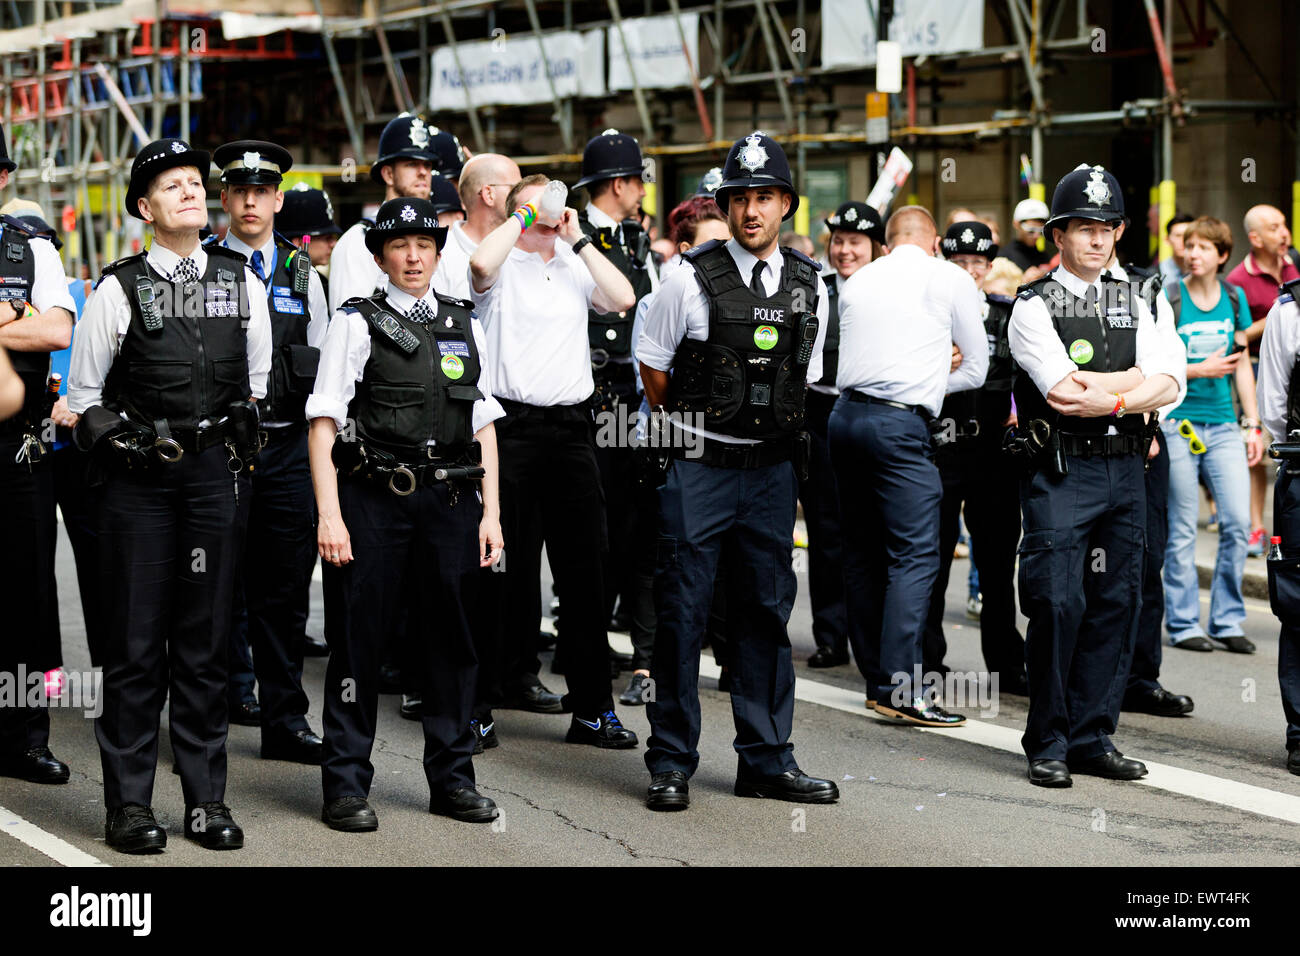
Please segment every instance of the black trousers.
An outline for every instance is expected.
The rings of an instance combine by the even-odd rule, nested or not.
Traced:
[[[495,422],[500,460],[500,490],[506,570],[490,577],[496,593],[503,658],[500,675],[503,693],[508,697],[538,680],[537,638],[541,616],[540,560],[544,541],[563,604],[563,621],[557,653],[565,654],[570,709],[577,715],[591,719],[612,708],[602,553],[606,546],[603,499],[589,414],[585,406],[538,409],[511,403],[508,416]]]
[[[369,794],[375,770],[370,759],[376,732],[379,669],[403,586],[416,589],[407,626],[418,629],[419,641],[403,679],[423,696],[424,770],[432,794],[474,786],[472,717],[477,665],[469,618],[479,584],[478,529],[483,510],[472,485],[459,487],[454,505],[447,485],[418,487],[411,496],[396,496],[380,482],[339,477],[339,499],[342,518],[351,539],[354,561],[334,570],[339,612],[325,678],[322,780],[325,801]]]
[[[954,549],[959,536],[959,521],[963,508],[972,543],[971,550],[978,571],[983,605],[980,617],[981,649],[988,671],[1018,675],[1024,672],[1024,640],[1016,627],[1014,585],[1016,550],[1020,537],[1020,510],[1017,473],[1013,461],[1000,450],[1000,429],[972,439],[962,439],[940,449],[936,457],[943,486],[939,530],[939,569],[931,594],[922,647],[925,672],[943,673],[947,646],[942,625]]]
[[[829,418],[837,398],[809,388],[806,399],[806,425],[811,437],[812,447],[808,479],[799,482],[799,494],[808,534],[808,582],[813,621],[813,637],[817,645],[839,655],[847,652],[848,616],[845,591],[838,486],[831,460],[827,433]]]
[[[621,600],[623,608],[630,611],[634,605],[637,582],[636,548],[639,498],[633,463],[632,449],[625,441],[597,442],[596,457],[604,499],[608,546],[605,552],[604,577],[606,617],[612,616],[616,602]],[[611,364],[598,371],[600,387],[608,394],[616,397],[618,404],[600,414],[612,417],[614,435],[618,436],[619,412],[634,418],[640,401],[635,388],[635,379],[631,364]]]
[[[299,731],[307,728],[308,699],[301,685],[311,577],[316,558],[314,497],[308,459],[306,428],[297,426],[268,430],[269,441],[259,454],[252,478],[242,577],[247,637],[257,681],[263,730]]]
[[[654,582],[658,533],[658,489],[639,485],[634,492],[636,522],[630,546],[633,564],[633,592],[630,606],[631,616],[630,636],[633,647],[632,670],[649,670],[652,660],[656,619],[654,601]]]
[[[1028,759],[1086,760],[1116,749],[1109,739],[1116,726],[1138,624],[1141,600],[1146,513],[1142,457],[1132,455],[1103,458],[1067,457],[1068,474],[1062,478],[1041,469],[1020,482],[1024,533],[1020,546],[1019,587],[1022,610],[1029,621],[1026,638],[1026,660],[1030,694],[1027,724],[1022,743]]]
[[[728,645],[719,664],[729,666],[736,749],[741,767],[758,775],[774,775],[796,768],[790,737],[794,704],[794,674],[787,625],[797,589],[791,557],[797,491],[793,467],[787,462],[754,469],[721,468],[687,460],[676,460],[660,493],[660,532],[655,589],[657,628],[651,672],[656,694],[646,707],[651,729],[645,760],[651,774],[676,770],[692,775],[699,763],[698,742],[701,730],[698,678],[701,642],[712,606],[719,563],[723,566]]]
[[[1300,748],[1300,476],[1288,475],[1288,466],[1284,465],[1278,470],[1274,494],[1274,535],[1280,536],[1284,558],[1282,562],[1268,561],[1269,586],[1272,609],[1280,621],[1278,675],[1286,726],[1285,739],[1288,752]]]
[[[6,617],[0,629],[0,668],[16,682],[20,668],[33,678],[16,686],[14,704],[0,703],[0,753],[13,754],[49,744],[49,716],[46,706],[28,707],[28,690],[42,673],[61,665],[58,617],[54,583],[54,557],[57,532],[53,472],[48,456],[29,468],[14,461],[22,444],[6,439],[0,441],[0,528],[4,529],[0,555],[0,604]]]
[[[1162,573],[1168,533],[1167,503],[1169,484],[1169,457],[1165,448],[1163,434],[1157,430],[1155,441],[1159,449],[1159,454],[1148,462],[1145,477],[1147,509],[1146,532],[1142,586],[1142,604],[1132,661],[1128,671],[1127,694],[1139,694],[1160,689],[1159,675],[1162,658],[1162,625],[1164,610],[1164,593]]]
[[[226,702],[227,652],[240,529],[235,497],[235,480],[242,498],[249,492],[247,476],[232,477],[226,466],[230,454],[219,445],[200,453],[191,452],[147,477],[109,472],[100,490],[99,560],[106,582],[103,605],[107,617],[102,689],[103,711],[96,724],[104,778],[106,805],[110,808],[129,803],[150,805],[157,759],[159,716],[170,691],[170,738],[187,806],[225,798],[228,715]]]
[[[97,518],[92,503],[89,485],[90,457],[72,445],[72,430],[59,428],[58,434],[67,444],[51,455],[55,497],[63,519],[63,525],[72,548],[87,640],[92,665],[102,664],[104,636],[104,616],[100,608],[101,583],[97,563],[98,545],[96,527]]]

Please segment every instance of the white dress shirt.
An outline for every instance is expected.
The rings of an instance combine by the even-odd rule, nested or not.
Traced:
[[[331,313],[337,312],[342,302],[354,297],[370,297],[379,289],[387,288],[387,276],[375,262],[374,256],[366,246],[364,239],[367,227],[360,221],[344,232],[335,245],[330,258],[329,308]]]
[[[76,320],[77,308],[68,288],[63,265],[58,252],[49,240],[39,237],[32,237],[29,242],[34,268],[33,281],[28,300],[38,313],[56,307],[63,308]]]
[[[1257,390],[1259,412],[1262,425],[1277,441],[1285,441],[1287,437],[1287,407],[1290,378],[1300,352],[1300,308],[1291,296],[1285,293],[1275,301],[1267,315],[1260,347]]]
[[[92,406],[101,404],[103,385],[130,326],[132,312],[130,304],[117,275],[106,275],[88,298],[73,341],[69,372],[68,405],[70,411],[78,415]],[[245,267],[250,316],[246,328],[246,351],[251,395],[258,400],[265,397],[272,350],[272,334],[265,296],[261,294],[262,285],[250,267]],[[145,257],[148,265],[162,276],[170,277],[182,257],[154,241]],[[188,256],[195,264],[201,277],[206,270],[208,256],[201,244],[196,244],[195,250]]]
[[[596,284],[589,270],[566,242],[557,239],[552,259],[545,263],[540,255],[513,247],[501,266],[495,281],[484,293],[471,289],[471,297],[487,337],[487,361],[492,364],[492,377],[498,397],[541,407],[579,404],[588,400],[594,391],[587,326]]]
[[[471,300],[471,284],[469,260],[478,245],[464,232],[464,221],[457,221],[449,228],[446,241],[440,253],[439,262],[433,278],[433,287],[442,294],[464,300]]]
[[[660,371],[671,371],[674,358],[682,341],[687,338],[699,341],[708,340],[710,304],[697,279],[695,267],[684,265],[672,273],[662,286],[648,310],[635,350],[638,361]],[[816,313],[818,320],[818,331],[806,377],[809,382],[822,377],[822,357],[828,314],[827,292],[822,279],[818,275]],[[779,247],[763,260],[764,268],[760,274],[766,295],[772,296],[779,290],[783,256]],[[724,244],[735,263],[746,286],[759,259],[732,238]],[[686,430],[714,440],[735,443],[753,443],[754,439],[719,434],[706,429],[697,429],[684,422],[673,422]]]
[[[1080,368],[1069,357],[1066,344],[1061,341],[1042,296],[1028,298],[1017,297],[1010,317],[1008,333],[1010,347],[1014,358],[1044,396],[1057,384]],[[1136,344],[1136,364],[1146,379],[1158,374],[1166,374],[1178,382],[1179,403],[1186,394],[1186,360],[1185,347],[1173,327],[1172,312],[1166,322],[1156,323],[1143,299],[1135,293],[1131,298],[1132,309],[1137,321]],[[1062,266],[1050,274],[1068,293],[1083,298],[1090,285]],[[1101,277],[1091,285],[1101,296]]]
[[[330,322],[321,351],[320,362],[313,392],[307,399],[305,413],[308,420],[325,417],[333,418],[340,432],[344,429],[348,415],[348,406],[355,396],[357,382],[362,381],[365,367],[371,353],[370,323],[357,312],[338,310]],[[494,394],[491,364],[486,353],[484,333],[477,319],[471,319],[471,327],[481,366],[477,387],[484,397],[474,402],[471,427],[475,433],[505,414]],[[395,286],[389,286],[387,294],[388,303],[404,317],[418,300]],[[436,315],[447,308],[437,301],[430,287],[421,298]]]
[[[903,243],[884,256],[865,265],[840,284],[840,336],[837,386],[841,391],[852,389],[870,396],[925,408],[933,416],[937,416],[946,394],[981,387],[988,372],[988,339],[982,322],[983,303],[973,279],[961,267],[929,255],[919,246]],[[958,368],[950,373],[953,343],[964,356]]]

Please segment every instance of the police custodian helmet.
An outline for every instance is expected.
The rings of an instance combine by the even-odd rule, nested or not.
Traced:
[[[723,167],[723,181],[714,192],[715,200],[721,209],[726,212],[733,192],[749,188],[776,187],[791,195],[791,205],[782,220],[787,220],[792,217],[799,204],[799,197],[794,187],[787,158],[781,146],[762,131],[755,131],[746,137],[737,140],[730,149]]]
[[[1064,228],[1071,217],[1106,222],[1120,222],[1126,220],[1122,193],[1117,179],[1100,165],[1090,166],[1082,164],[1066,175],[1059,181],[1053,193],[1050,217],[1044,226],[1044,232],[1050,239],[1052,227]]]
[[[400,159],[424,160],[439,169],[440,158],[435,145],[430,142],[432,136],[439,132],[438,128],[428,126],[420,117],[404,113],[391,120],[380,134],[378,156],[370,171],[371,179],[383,185],[382,168]]]
[[[284,200],[281,210],[275,214],[275,228],[284,235],[296,239],[302,236],[340,235],[343,231],[333,220],[333,211],[328,195],[322,190],[313,188],[304,183],[299,183],[284,192]]]
[[[609,179],[643,175],[642,156],[637,139],[614,129],[606,129],[599,135],[591,139],[584,149],[582,165],[582,176],[574,186],[576,190],[592,183]]]
[[[365,232],[365,244],[373,254],[380,255],[386,240],[405,235],[423,235],[433,238],[440,252],[446,241],[447,229],[437,225],[437,214],[431,201],[418,198],[395,198],[386,201],[381,205],[376,215],[375,225]]]

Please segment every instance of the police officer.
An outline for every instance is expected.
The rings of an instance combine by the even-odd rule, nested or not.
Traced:
[[[434,155],[434,173],[452,183],[457,183],[468,160],[472,158],[472,154],[464,148],[457,137],[449,131],[435,126],[428,127],[430,148]]]
[[[1119,753],[1110,738],[1115,728],[1136,633],[1143,570],[1142,549],[1146,519],[1143,462],[1151,437],[1142,415],[1174,400],[1185,388],[1185,354],[1164,344],[1146,303],[1127,286],[1101,276],[1111,257],[1116,227],[1124,218],[1122,190],[1114,176],[1101,167],[1082,165],[1062,178],[1054,192],[1046,233],[1062,254],[1060,267],[1019,291],[1008,329],[1012,354],[1020,369],[1013,389],[1018,412],[1018,449],[1028,455],[1029,471],[1020,488],[1024,535],[1019,546],[1020,605],[1027,618],[1026,661],[1031,701],[1023,741],[1032,784],[1048,787],[1070,787],[1072,772],[1128,780],[1146,775],[1146,766]]]
[[[237,584],[237,603],[232,641],[249,646],[257,679],[262,757],[319,765],[322,743],[307,723],[308,700],[301,684],[311,579],[315,563],[313,503],[304,408],[314,380],[320,350],[329,319],[324,288],[307,255],[272,228],[284,196],[278,187],[293,161],[288,151],[271,142],[243,140],[221,145],[213,155],[220,173],[222,207],[230,215],[230,226],[222,245],[242,255],[263,284],[272,331],[272,365],[265,398],[258,404],[264,443],[251,478],[250,494],[240,502],[248,512],[245,554]]]
[[[466,213],[460,199],[456,180],[436,175],[432,181],[430,199],[438,215],[439,225],[447,229],[457,222],[463,222],[466,218]]]
[[[352,832],[377,829],[378,818],[367,802],[374,770],[369,759],[375,736],[380,658],[395,606],[409,604],[417,648],[404,674],[421,694],[425,773],[430,789],[430,811],[471,823],[496,818],[496,804],[475,790],[471,721],[476,664],[469,620],[479,568],[498,559],[501,552],[494,419],[501,415],[483,353],[483,337],[468,302],[434,293],[431,282],[445,234],[428,199],[386,200],[365,240],[389,279],[386,292],[349,300],[332,319],[323,347],[316,388],[308,401],[313,478],[320,517],[317,546],[322,557],[339,569],[341,614],[326,676],[322,819],[333,829]],[[403,587],[416,589],[412,600],[398,593]]]
[[[980,617],[981,646],[988,672],[999,674],[999,691],[1026,695],[1023,638],[1016,628],[1013,579],[1020,517],[1015,462],[1002,452],[1003,435],[1015,422],[1011,401],[1012,365],[1007,330],[1013,300],[1002,295],[981,293],[984,328],[988,338],[988,372],[982,388],[950,393],[939,411],[940,428],[936,460],[944,487],[940,513],[939,572],[932,590],[923,645],[925,670],[941,670],[946,649],[942,626],[946,592],[963,505],[972,543],[971,552],[979,574],[983,605]],[[958,221],[949,226],[940,246],[946,259],[966,270],[979,287],[998,251],[988,226],[976,221]]]
[[[822,275],[828,294],[828,319],[822,378],[810,384],[807,400],[807,425],[813,446],[807,479],[800,482],[800,494],[808,535],[808,578],[813,620],[813,636],[818,648],[808,660],[809,668],[826,668],[848,663],[847,620],[838,488],[830,459],[827,432],[829,417],[839,393],[835,385],[838,366],[839,326],[839,291],[843,283],[883,251],[884,225],[877,210],[865,203],[851,200],[842,204],[825,222],[831,234],[831,259],[833,268]]]
[[[583,234],[591,238],[593,247],[612,262],[631,284],[638,302],[658,287],[658,276],[649,252],[649,239],[637,219],[645,192],[642,157],[637,139],[609,128],[588,142],[583,153],[582,175],[574,188],[586,187],[590,200],[578,217]],[[605,571],[606,612],[610,617],[618,600],[621,618],[629,618],[636,586],[633,573],[633,538],[636,526],[636,487],[630,447],[616,443],[613,447],[599,446],[596,451],[605,498],[605,509],[609,540]],[[635,413],[638,406],[631,337],[636,308],[608,314],[593,311],[588,314],[588,331],[599,414],[614,417]]]
[[[144,852],[165,847],[166,835],[151,810],[161,704],[170,691],[170,737],[185,800],[185,836],[212,850],[242,847],[243,834],[224,802],[226,774],[226,662],[240,534],[240,499],[250,493],[246,467],[257,446],[255,399],[265,397],[273,337],[260,282],[238,253],[219,246],[201,247],[198,232],[207,219],[204,183],[210,167],[210,155],[176,138],[148,143],[134,159],[126,199],[126,212],[154,226],[150,250],[110,264],[87,304],[73,348],[68,408],[79,415],[77,444],[90,450],[102,469],[99,538],[108,628],[102,693],[103,711],[96,724],[104,774],[107,844],[123,852]]]
[[[299,248],[306,248],[327,296],[330,259],[333,250],[342,231],[334,221],[332,205],[328,196],[323,190],[311,188],[304,183],[299,183],[283,193],[283,203],[275,215],[275,229]]]
[[[677,445],[660,499],[660,538],[655,583],[656,634],[652,666],[656,691],[647,708],[652,731],[645,760],[652,776],[646,803],[654,810],[679,810],[689,806],[688,780],[698,766],[700,644],[706,625],[719,555],[726,550],[727,631],[738,766],[735,795],[827,804],[839,798],[835,783],[807,776],[797,767],[789,740],[794,704],[794,675],[787,626],[797,587],[790,557],[796,506],[796,469],[807,466],[807,436],[803,433],[806,380],[820,380],[827,311],[826,290],[814,262],[796,251],[778,247],[779,225],[794,214],[798,201],[785,154],[775,141],[757,130],[731,145],[715,200],[728,216],[732,240],[708,242],[682,253],[686,266],[673,273],[651,307],[636,351],[650,407],[663,406],[675,420]]]
[[[371,179],[385,188],[385,201],[396,198],[428,198],[434,173],[442,161],[431,138],[438,128],[428,126],[420,117],[403,113],[389,122],[379,136],[379,157],[370,170]],[[387,281],[366,246],[364,237],[369,226],[364,220],[353,225],[339,239],[330,257],[330,276],[329,307],[333,313],[348,298],[370,296]]]
[[[15,676],[26,671],[43,690],[43,673],[60,665],[58,619],[54,586],[54,562],[57,534],[53,472],[48,456],[49,418],[53,398],[47,388],[51,353],[69,346],[76,309],[67,287],[60,257],[53,246],[7,216],[0,218],[0,350],[5,350],[24,387],[24,401],[17,414],[0,422],[0,526],[5,529],[5,544],[0,550],[0,603],[7,616],[0,635],[0,670]],[[0,774],[39,783],[64,784],[69,778],[69,768],[53,756],[49,748],[49,715],[46,706],[28,707],[28,681],[16,687],[15,701],[0,704]],[[0,190],[6,187],[16,164],[9,159],[0,129]]]

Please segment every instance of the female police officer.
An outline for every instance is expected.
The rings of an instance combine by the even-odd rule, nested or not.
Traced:
[[[366,801],[374,775],[370,755],[375,733],[379,666],[390,619],[385,614],[404,600],[397,592],[404,582],[415,589],[409,625],[418,638],[413,675],[423,698],[424,764],[431,794],[430,811],[475,823],[496,818],[496,805],[474,790],[472,716],[477,665],[468,617],[479,567],[492,564],[501,554],[494,419],[502,415],[482,355],[482,333],[468,303],[433,292],[430,284],[446,233],[428,199],[394,197],[383,204],[364,241],[388,279],[387,291],[346,301],[331,321],[321,352],[318,376],[305,411],[311,422],[310,455],[319,516],[318,545],[321,556],[333,566],[326,585],[336,588],[337,636],[326,673],[322,819],[333,829],[353,832],[377,829],[377,817]]]

